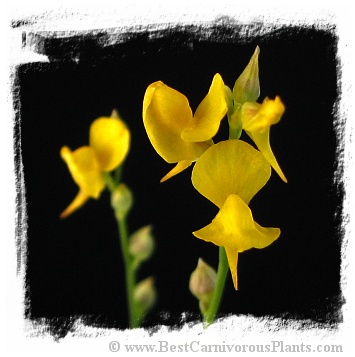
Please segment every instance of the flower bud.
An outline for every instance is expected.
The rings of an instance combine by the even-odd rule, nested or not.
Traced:
[[[114,210],[116,215],[118,219],[123,219],[126,217],[133,205],[133,195],[130,189],[125,184],[121,183],[121,184],[117,186],[111,196],[111,205]]]
[[[207,310],[209,304],[213,294],[216,284],[217,276],[216,271],[202,260],[202,258],[199,258],[198,263],[196,269],[191,273],[189,284],[189,288],[192,294],[199,300],[200,304],[200,308],[203,313]]]
[[[117,109],[113,109],[111,113],[111,117],[110,115],[111,118],[121,119],[120,115],[119,114]]]
[[[154,278],[152,277],[148,277],[137,284],[135,288],[134,295],[134,299],[142,313],[143,314],[147,312],[153,307],[156,302],[157,298],[157,293],[154,284]]]
[[[257,46],[254,53],[245,69],[236,81],[233,89],[234,99],[235,103],[240,103],[242,104],[247,101],[251,102],[256,101],[260,94],[259,72],[258,61],[258,57],[261,49]]]
[[[151,232],[152,230],[152,225],[148,225],[141,228],[131,235],[129,242],[129,252],[137,261],[142,262],[148,260],[152,256],[154,249],[155,244],[154,242],[154,238]]]

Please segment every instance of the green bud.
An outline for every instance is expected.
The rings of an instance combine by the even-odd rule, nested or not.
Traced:
[[[114,210],[116,215],[118,219],[124,219],[127,215],[131,209],[133,205],[133,195],[130,189],[125,184],[121,183],[116,187],[111,196],[111,205]]]
[[[119,114],[117,110],[118,109],[113,109],[111,113],[111,118],[120,118],[121,119]]]
[[[154,238],[152,234],[152,225],[148,225],[141,228],[132,234],[129,241],[129,251],[133,258],[140,263],[149,259],[152,255],[154,251],[155,245]]]
[[[157,293],[154,284],[154,278],[152,277],[148,277],[137,284],[135,288],[134,295],[134,299],[137,305],[141,312],[141,314],[143,314],[147,312],[153,307],[156,302],[157,298]]]
[[[189,288],[191,292],[199,301],[199,305],[202,313],[206,311],[212,298],[213,293],[216,285],[217,275],[216,271],[202,260],[202,258],[199,258],[197,266],[195,270],[191,273],[189,284]]]
[[[259,71],[258,61],[258,57],[261,49],[257,46],[254,53],[245,69],[236,81],[234,86],[233,91],[235,103],[243,104],[245,102],[252,102],[256,101],[260,94]]]

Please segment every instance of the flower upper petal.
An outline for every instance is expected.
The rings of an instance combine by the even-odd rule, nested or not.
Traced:
[[[194,161],[212,144],[209,142],[198,143],[185,141],[181,137],[182,132],[191,125],[192,117],[192,112],[187,99],[184,95],[159,81],[152,84],[147,88],[143,102],[143,122],[149,138],[154,148],[161,157],[169,163],[173,163],[186,160]]]
[[[220,208],[223,206],[229,195],[234,194],[239,196],[248,204],[252,198],[266,183],[270,177],[271,173],[271,169],[269,164],[261,153],[250,145],[240,140],[226,140],[218,143],[209,148],[199,159],[195,165],[192,174],[192,182],[195,188],[204,196]]]
[[[75,181],[84,195],[97,199],[100,195],[105,186],[104,179],[94,152],[92,148],[87,146],[84,146],[72,152],[68,147],[63,146],[60,153],[62,158],[66,163],[74,181]]]
[[[142,113],[144,118],[144,116],[146,111],[150,104],[154,94],[155,89],[160,86],[165,86],[165,84],[161,81],[156,81],[148,86],[145,93],[143,100],[143,104]]]
[[[222,77],[217,73],[214,77],[208,93],[202,101],[195,112],[194,117],[191,123],[192,127],[183,131],[181,136],[183,140],[197,142],[209,140],[214,136],[215,136],[219,128],[221,121],[228,111],[227,104],[225,97],[225,86]]]
[[[89,140],[90,146],[94,151],[100,167],[101,171],[112,171],[123,162],[127,155],[130,147],[130,132],[123,121],[119,118],[111,117],[100,117],[93,122],[90,127],[90,133]]]

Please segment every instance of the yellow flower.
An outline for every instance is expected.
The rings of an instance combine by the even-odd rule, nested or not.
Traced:
[[[271,149],[269,137],[271,125],[275,124],[279,122],[285,110],[285,107],[278,95],[274,100],[267,98],[265,98],[262,104],[249,102],[244,103],[241,109],[241,119],[243,128],[248,135],[254,142],[258,148],[283,181],[288,182],[280,167]]]
[[[241,127],[255,143],[258,148],[283,181],[288,182],[280,167],[271,149],[269,137],[270,129],[271,125],[276,124],[281,118],[286,108],[278,96],[273,100],[266,98],[261,105],[255,101],[259,98],[260,91],[259,74],[258,59],[260,51],[258,45],[248,64],[242,73],[237,79],[233,88],[233,92],[227,87],[225,88],[227,101],[229,108],[229,122],[231,127],[237,130]]]
[[[62,147],[60,153],[62,158],[66,163],[75,183],[79,186],[79,191],[77,195],[68,207],[61,213],[60,217],[65,218],[79,208],[84,205],[89,198],[98,199],[105,186],[104,173],[111,171],[118,167],[124,160],[128,153],[130,145],[130,132],[124,123],[114,111],[112,117],[100,117],[93,122],[90,127],[89,142],[89,146],[83,146],[72,152],[67,146]]]
[[[205,227],[192,233],[197,237],[225,248],[226,253],[235,289],[238,290],[237,275],[237,269],[238,253],[253,248],[263,248],[271,244],[280,234],[280,228],[264,228],[254,221],[248,205],[253,196],[266,184],[271,174],[270,166],[261,153],[246,143],[240,140],[227,140],[214,145],[205,152],[196,163],[192,173],[192,182],[195,188],[204,196],[216,205],[220,210],[211,223]]]
[[[213,143],[211,139],[217,132],[221,121],[227,112],[227,105],[224,96],[224,84],[220,74],[215,74],[208,93],[202,101],[193,116],[188,100],[184,95],[159,81],[155,82],[148,86],[144,97],[143,106],[143,122],[149,138],[154,148],[161,157],[169,163],[178,163],[161,181],[165,181],[188,167],[202,155]]]

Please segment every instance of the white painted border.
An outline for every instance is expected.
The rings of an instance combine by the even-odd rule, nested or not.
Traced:
[[[305,343],[342,344],[346,352],[354,351],[351,341],[354,335],[354,312],[353,308],[354,296],[354,264],[352,260],[354,250],[353,223],[354,203],[352,176],[354,167],[351,138],[353,131],[354,112],[351,103],[354,97],[353,86],[353,41],[350,35],[352,10],[345,0],[331,3],[327,1],[251,1],[249,5],[240,5],[238,1],[225,1],[221,4],[210,4],[205,1],[179,0],[177,6],[166,1],[130,1],[100,2],[91,6],[83,2],[63,2],[59,5],[49,2],[37,3],[21,1],[12,1],[5,5],[7,9],[1,9],[1,29],[5,43],[1,66],[1,114],[4,116],[0,133],[1,173],[1,226],[0,247],[1,297],[1,339],[0,350],[7,351],[7,355],[14,355],[18,352],[29,352],[73,355],[79,353],[93,355],[112,354],[108,348],[108,342],[114,339],[124,343],[155,343],[160,340],[166,340],[173,344],[181,344],[195,340],[209,344],[227,343],[244,344],[260,344],[282,339],[287,343],[294,344]],[[21,33],[18,29],[12,30],[8,27],[9,20],[35,19],[36,23],[26,29],[49,31],[77,31],[141,25],[162,26],[167,23],[204,23],[212,21],[220,15],[238,16],[238,20],[244,23],[262,19],[271,23],[299,24],[306,23],[324,24],[333,23],[337,25],[339,37],[339,52],[341,67],[342,98],[339,107],[341,119],[345,120],[344,173],[347,194],[345,204],[347,218],[345,227],[346,235],[342,254],[343,290],[346,301],[344,309],[344,323],[336,334],[325,331],[292,330],[282,329],[276,333],[266,329],[263,323],[254,318],[244,317],[232,317],[205,330],[199,325],[191,327],[185,326],[182,330],[169,332],[164,328],[150,337],[146,331],[112,331],[89,328],[79,323],[74,336],[68,336],[59,343],[54,343],[51,337],[31,338],[27,337],[33,327],[34,336],[39,334],[36,327],[23,320],[23,285],[22,276],[16,277],[16,247],[14,239],[15,227],[15,181],[13,157],[13,143],[11,83],[9,77],[11,65],[39,60],[38,56],[27,50],[21,50]],[[84,339],[77,336],[94,336],[98,338]],[[268,323],[275,324],[280,322],[272,320]],[[45,56],[39,59],[45,61]]]

